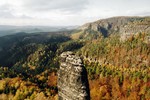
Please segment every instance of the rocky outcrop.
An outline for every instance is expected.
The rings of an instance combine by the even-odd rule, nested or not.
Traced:
[[[89,86],[88,82],[87,73],[82,61],[81,58],[75,55],[71,52],[65,52],[60,55],[60,68],[58,72],[58,80],[57,84],[58,88],[58,96],[59,100],[90,100]]]
[[[81,30],[84,32],[82,33],[87,32],[86,30],[88,30],[88,31],[90,35],[90,31],[92,34],[94,30],[95,32],[100,33],[105,37],[107,37],[111,34],[114,34],[119,33],[121,35],[121,39],[126,39],[127,37],[132,35],[133,34],[139,33],[142,32],[146,33],[150,33],[150,17],[113,17],[111,18],[103,19],[90,23],[88,23],[80,27],[79,30]],[[86,37],[89,36],[85,34],[85,36],[84,35],[84,34],[80,34],[82,35],[80,36]]]

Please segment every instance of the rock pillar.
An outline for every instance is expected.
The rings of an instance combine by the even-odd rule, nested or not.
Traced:
[[[60,68],[58,72],[58,78],[57,82],[58,90],[58,96],[59,100],[90,100],[89,86],[88,82],[87,73],[82,61],[81,58],[73,54],[74,53],[67,51],[69,52],[65,52],[60,55]]]

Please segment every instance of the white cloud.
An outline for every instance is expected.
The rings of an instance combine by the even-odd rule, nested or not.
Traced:
[[[87,22],[97,20],[101,18],[103,18],[115,16],[129,16],[133,15],[134,16],[138,16],[138,15],[142,16],[147,15],[145,16],[150,16],[150,6],[149,8],[150,1],[148,0],[108,0],[59,0],[0,0],[0,24],[19,25],[76,25],[83,24]]]

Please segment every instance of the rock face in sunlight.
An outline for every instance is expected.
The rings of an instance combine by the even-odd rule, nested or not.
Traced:
[[[60,63],[60,68],[58,72],[58,84],[57,82],[58,90],[59,100],[90,100],[89,86],[88,82],[87,73],[82,61],[81,58],[75,55],[71,52],[67,51],[69,52],[65,52],[60,55],[61,65]]]

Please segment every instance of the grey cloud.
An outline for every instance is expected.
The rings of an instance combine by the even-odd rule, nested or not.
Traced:
[[[69,11],[67,12],[72,12],[76,11],[74,12],[80,11],[86,8],[84,7],[88,4],[88,0],[27,0],[25,1],[24,2],[24,7],[26,8],[30,8],[31,10],[42,11],[58,10]]]
[[[27,19],[31,19],[33,18],[23,14],[22,15],[18,16],[15,15],[14,10],[12,5],[4,4],[6,5],[0,5],[0,18],[11,18],[16,19],[14,18],[18,19],[17,18]]]
[[[4,5],[0,5],[0,11],[6,11],[10,10],[10,5],[6,4],[2,4]]]
[[[14,15],[12,14],[12,10],[10,5],[6,4],[4,5],[0,5],[0,18],[14,18]]]
[[[0,18],[15,18],[15,17],[12,13],[8,12],[0,12]]]

